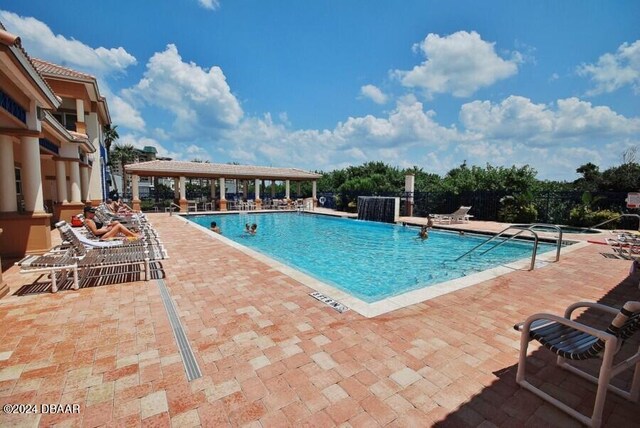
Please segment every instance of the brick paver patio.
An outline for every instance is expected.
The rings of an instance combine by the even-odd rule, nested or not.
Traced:
[[[352,311],[341,314],[307,295],[311,289],[188,225],[183,218],[150,214],[171,258],[164,263],[168,287],[204,377],[188,383],[156,280],[20,296],[11,294],[0,301],[0,403],[79,404],[79,413],[12,415],[0,413],[0,426],[266,426],[471,426],[578,426],[577,422],[514,383],[520,337],[511,326],[534,312],[545,311],[561,314],[568,304],[581,300],[594,300],[615,306],[640,295],[637,275],[628,277],[630,262],[601,256],[611,250],[595,244],[568,254],[559,262],[531,272],[519,271],[369,320]],[[552,366],[551,353],[535,350],[529,362],[534,381],[584,411],[593,403],[594,386]],[[605,409],[606,426],[640,426],[640,407],[610,394]],[[3,272],[13,291],[34,280],[12,267]]]

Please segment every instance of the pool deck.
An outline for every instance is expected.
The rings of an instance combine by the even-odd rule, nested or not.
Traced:
[[[0,415],[0,426],[240,426],[271,427],[294,426],[449,426],[456,427],[532,426],[577,427],[579,423],[514,383],[520,337],[511,327],[534,312],[562,313],[568,304],[585,299],[616,306],[639,297],[638,274],[629,275],[630,261],[614,258],[609,246],[589,244],[563,256],[560,261],[532,271],[520,270],[373,318],[364,317],[353,311],[340,313],[309,296],[310,289],[285,274],[190,225],[180,216],[149,214],[171,258],[164,262],[165,281],[203,376],[189,383],[156,280],[23,295],[13,294],[35,280],[35,276],[20,275],[10,260],[3,260],[3,274],[12,291],[0,303],[0,403],[78,403],[80,413],[25,415]],[[595,388],[587,382],[553,366],[552,353],[534,347],[530,349],[530,374],[533,381],[584,412],[592,403]],[[605,410],[605,426],[640,426],[640,406],[609,393]],[[473,230],[502,230],[500,224],[473,222],[453,226]],[[629,370],[620,376],[622,385],[631,381]],[[638,348],[637,336],[624,349]],[[580,318],[594,318],[589,312]]]

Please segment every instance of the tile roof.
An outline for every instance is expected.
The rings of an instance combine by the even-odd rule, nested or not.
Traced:
[[[6,28],[0,21],[0,43],[10,47],[15,47],[23,55],[25,60],[32,68],[32,70],[26,70],[30,73],[33,73],[32,77],[36,80],[36,83],[44,86],[49,92],[48,97],[52,100],[60,102],[62,101],[60,97],[58,97],[50,86],[39,72],[32,57],[31,58],[22,45],[20,37],[14,35],[6,30]],[[53,103],[55,108],[59,107]]]
[[[126,165],[126,169],[128,173],[140,173],[141,175],[164,176],[173,176],[183,174],[187,176],[205,176],[214,177],[237,178],[290,179],[317,179],[322,177],[322,175],[295,168],[286,168],[268,167],[248,165],[241,165],[171,161],[156,160],[152,161]]]
[[[54,76],[69,77],[77,79],[88,80],[96,80],[94,76],[52,63],[36,58],[32,58],[32,62],[39,73],[43,75],[50,76]]]

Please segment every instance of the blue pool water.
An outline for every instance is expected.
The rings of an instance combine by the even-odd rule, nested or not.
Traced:
[[[532,243],[512,241],[484,255],[479,251],[456,262],[457,257],[488,238],[442,231],[432,230],[425,242],[416,238],[419,228],[298,213],[254,214],[248,213],[195,216],[187,216],[189,220],[209,229],[211,221],[216,221],[224,236],[336,287],[369,303],[416,289],[468,275],[531,256]],[[244,232],[245,223],[258,224],[257,234],[251,235]],[[551,244],[539,244],[539,253],[555,249]]]

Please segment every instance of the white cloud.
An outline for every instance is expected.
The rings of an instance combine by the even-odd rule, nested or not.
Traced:
[[[435,123],[433,111],[424,111],[423,105],[411,95],[398,101],[396,107],[385,117],[377,117],[370,115],[362,117],[349,117],[346,121],[339,123],[331,130],[290,130],[285,125],[273,122],[270,115],[266,115],[262,118],[246,118],[236,127],[225,130],[216,139],[216,148],[221,157],[231,160],[280,166],[293,166],[314,169],[330,169],[351,163],[359,163],[369,160],[386,160],[390,162],[395,158],[399,163],[404,159],[412,159],[411,151],[415,149],[422,151],[440,151],[446,149],[451,141],[463,141],[467,138],[454,128],[447,128]]]
[[[95,49],[77,40],[67,38],[61,35],[55,35],[46,24],[32,17],[22,17],[14,13],[2,10],[0,14],[0,19],[6,27],[8,31],[20,37],[25,48],[30,56],[49,60],[58,64],[69,67],[98,76],[105,76],[114,72],[122,72],[132,65],[136,64],[136,58],[127,52],[123,47],[111,48],[99,47]]]
[[[596,64],[582,64],[577,70],[579,75],[589,77],[592,82],[595,86],[587,92],[587,95],[594,95],[613,92],[625,86],[630,85],[636,94],[640,94],[640,39],[631,44],[625,43],[621,44],[615,53],[606,53],[599,58]]]
[[[130,104],[119,96],[111,95],[108,99],[108,103],[111,114],[111,117],[114,124],[134,130],[139,131],[143,131],[145,127],[145,122],[141,116],[140,112],[137,110]]]
[[[369,99],[378,104],[385,104],[388,98],[386,94],[385,94],[377,87],[374,85],[368,84],[361,87],[361,95]]]
[[[472,134],[474,139],[491,141],[500,140],[517,141],[543,145],[555,144],[570,141],[592,140],[596,137],[620,138],[640,132],[640,118],[627,118],[618,114],[606,106],[594,106],[590,103],[574,98],[557,100],[555,107],[543,104],[535,104],[528,98],[517,96],[510,96],[496,105],[488,101],[475,101],[462,105],[460,113],[460,120],[468,132]]]
[[[215,10],[219,8],[220,4],[219,0],[198,0],[198,2],[203,8],[211,10]]]
[[[497,55],[493,44],[482,40],[479,34],[475,32],[460,31],[444,37],[431,33],[419,44],[414,45],[414,50],[422,52],[427,59],[409,71],[396,70],[392,73],[399,78],[403,86],[424,89],[428,97],[438,93],[450,93],[457,97],[468,97],[482,87],[489,86],[500,80],[505,79],[516,74],[518,70],[518,65],[522,60],[522,55],[517,52],[512,53],[512,59],[504,59]]]
[[[187,63],[182,60],[175,45],[169,44],[165,51],[156,53],[149,59],[144,76],[135,87],[123,91],[128,97],[141,99],[151,105],[168,110],[175,115],[174,132],[185,138],[200,135],[204,132],[237,125],[242,117],[243,112],[239,102],[232,93],[221,68],[214,66],[207,70],[192,62]]]
[[[208,151],[204,148],[194,144],[189,144],[185,149],[186,154],[190,157],[190,160],[194,159],[207,160],[211,161],[211,157]]]

